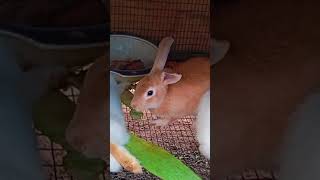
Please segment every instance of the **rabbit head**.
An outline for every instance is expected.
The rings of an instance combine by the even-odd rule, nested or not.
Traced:
[[[176,83],[181,79],[182,75],[180,74],[165,72],[163,70],[166,63],[167,58],[170,51],[170,48],[174,41],[172,37],[167,37],[162,39],[159,45],[158,51],[155,60],[155,62],[150,73],[139,81],[135,90],[133,98],[131,102],[131,106],[137,110],[141,111],[150,109],[154,109],[159,107],[166,96],[167,92],[168,85]]]

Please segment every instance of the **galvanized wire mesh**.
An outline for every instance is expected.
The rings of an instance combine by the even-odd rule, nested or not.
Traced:
[[[63,158],[67,153],[63,148],[62,146],[50,140],[47,136],[43,135],[40,131],[36,130],[36,132],[38,143],[38,148],[42,162],[42,166],[45,174],[46,180],[72,180],[74,179],[67,170],[63,166]],[[74,87],[70,87],[65,91],[61,90],[61,92],[65,95],[72,101],[76,103],[77,103],[77,99],[79,94],[80,93],[78,89]],[[108,179],[105,174],[102,174],[101,176],[101,180]]]
[[[42,159],[42,164],[45,176],[47,180],[71,180],[72,178],[63,166],[63,158],[66,154],[66,152],[60,145],[53,142],[46,136],[44,135],[39,131],[37,131],[37,137],[39,146],[38,147],[41,159]]]
[[[198,151],[198,144],[195,138],[195,132],[193,128],[194,117],[186,117],[171,125],[163,128],[157,128],[151,125],[150,123],[154,118],[151,113],[145,112],[141,120],[132,119],[129,113],[129,109],[123,105],[128,129],[143,138],[162,147],[179,159],[192,169],[204,179],[210,179],[210,170],[209,161],[204,158]],[[47,137],[43,135],[40,131],[36,131],[39,147],[39,151],[43,164],[42,164],[44,171],[47,176],[47,180],[70,180],[74,179],[63,166],[62,158],[66,155],[66,151],[60,145],[53,142]],[[230,176],[227,180],[273,180],[278,179],[276,174],[269,172],[258,170],[248,170],[243,173],[243,175]],[[125,171],[118,173],[111,173],[111,179],[160,179],[144,170],[144,174],[136,175]],[[64,94],[69,97],[72,101],[77,102],[77,98],[79,91],[73,87],[64,92]],[[110,179],[106,172],[101,175],[101,180]]]
[[[164,36],[173,36],[175,40],[175,44],[172,48],[172,52],[189,53],[191,52],[196,53],[209,53],[210,33],[209,27],[210,15],[210,0],[178,0],[174,1],[168,0],[110,0],[111,22],[111,33],[129,34],[143,38],[157,44]]]
[[[156,128],[149,123],[153,118],[150,112],[146,112],[141,120],[133,120],[129,114],[129,109],[123,105],[123,109],[125,114],[128,129],[139,136],[164,148],[180,159],[205,179],[209,179],[210,172],[209,163],[203,156],[201,156],[198,150],[198,146],[192,126],[195,117],[187,117],[174,124],[164,128]],[[66,180],[73,179],[63,166],[62,158],[66,155],[66,151],[60,145],[53,142],[39,131],[36,131],[39,146],[39,150],[43,163],[43,167],[48,180]],[[145,171],[145,173],[141,175],[134,175],[125,171],[124,172],[111,174],[112,179],[158,179],[158,178]],[[72,101],[77,102],[77,97],[80,92],[76,88],[72,87],[66,91],[62,92],[72,100]],[[106,171],[101,177],[101,179],[108,179]]]
[[[66,154],[66,152],[61,145],[57,144],[49,139],[50,138],[44,135],[43,135],[41,131],[37,130],[36,129],[36,133],[38,142],[38,148],[42,162],[42,165],[46,179],[47,180],[71,180],[72,178],[64,168],[63,165],[63,158]],[[69,90],[65,92],[68,97],[73,101],[75,102],[76,100],[76,94],[79,92],[74,88],[70,88]]]
[[[123,105],[123,111],[124,111],[128,129],[144,139],[162,147],[179,159],[192,169],[204,179],[210,179],[210,163],[199,152],[198,147],[198,143],[195,138],[195,132],[193,128],[193,125],[196,119],[192,116],[183,118],[169,126],[162,128],[156,128],[149,123],[156,118],[149,112],[145,112],[141,120],[133,119],[130,115],[130,109]],[[39,151],[43,164],[44,171],[47,176],[47,180],[70,180],[74,179],[63,166],[63,158],[66,154],[66,151],[60,145],[53,142],[47,137],[43,135],[40,131],[36,131],[38,141]],[[230,180],[272,180],[279,179],[276,174],[269,172],[258,170],[248,170],[243,173],[243,175],[234,176],[227,178]],[[144,174],[137,175],[125,171],[118,173],[111,173],[111,179],[160,179],[144,170]],[[77,103],[77,99],[80,92],[77,88],[72,86],[65,91],[61,90],[61,92],[67,96],[73,102]],[[101,180],[110,179],[109,173],[108,167],[100,177]]]
[[[123,111],[124,109],[127,125],[129,130],[134,132],[139,136],[164,148],[180,159],[185,163],[192,168],[205,179],[209,179],[210,172],[209,163],[203,156],[201,156],[197,148],[198,145],[195,139],[195,135],[192,129],[192,123],[195,119],[192,117],[187,117],[174,124],[164,128],[156,128],[150,125],[150,121],[153,117],[150,113],[146,112],[141,120],[133,120],[129,114],[129,109],[123,105]],[[48,180],[66,180],[73,179],[68,173],[66,169],[64,169],[62,159],[66,155],[66,151],[60,145],[53,142],[39,131],[36,132],[39,144],[39,150],[43,163],[44,170],[47,175]],[[147,172],[142,175],[134,175],[125,171],[120,173],[111,174],[112,179],[159,179]],[[73,87],[63,93],[71,99],[72,101],[77,102],[77,98],[79,91]],[[101,179],[107,179],[105,172]]]

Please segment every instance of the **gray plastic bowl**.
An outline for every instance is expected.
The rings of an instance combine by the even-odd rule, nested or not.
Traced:
[[[106,53],[108,45],[107,38],[101,38],[102,32],[106,29],[106,25],[99,26],[71,28],[40,28],[21,26],[10,26],[0,27],[0,41],[1,47],[6,47],[15,52],[18,57],[20,65],[28,64],[43,65],[51,64],[58,65],[62,65],[67,67],[80,66],[90,63],[96,58]]]
[[[110,35],[110,61],[117,60],[140,59],[144,64],[146,68],[139,70],[132,70],[118,71],[112,70],[112,73],[116,76],[114,76],[118,81],[125,82],[132,82],[137,81],[149,73],[153,65],[157,50],[157,46],[150,42],[140,38],[132,36],[126,35]]]

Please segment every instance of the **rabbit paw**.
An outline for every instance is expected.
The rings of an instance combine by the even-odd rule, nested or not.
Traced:
[[[136,174],[144,173],[143,172],[142,168],[135,158],[132,157],[129,162],[129,160],[123,162],[123,165],[125,169]]]

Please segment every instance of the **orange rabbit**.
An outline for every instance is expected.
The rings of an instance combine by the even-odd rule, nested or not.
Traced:
[[[170,37],[166,37],[160,42],[159,47],[153,67],[149,74],[140,80],[136,88],[131,104],[132,107],[140,111],[149,110],[160,118],[152,122],[158,126],[164,126],[177,119],[189,115],[195,115],[198,107],[201,96],[210,88],[210,67],[209,58],[203,57],[199,57],[191,58],[184,62],[175,64],[172,68],[164,69],[171,46],[174,40]]]

